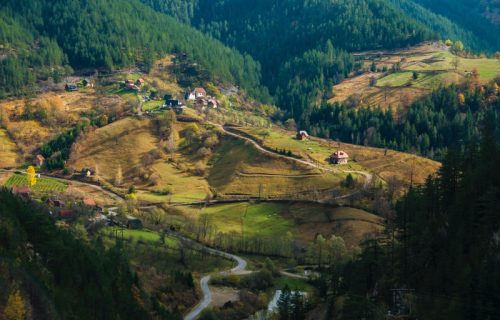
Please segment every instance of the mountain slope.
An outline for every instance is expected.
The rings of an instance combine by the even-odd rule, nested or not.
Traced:
[[[499,46],[498,39],[489,37],[488,35],[480,33],[476,33],[469,29],[458,21],[454,20],[439,13],[427,7],[420,5],[418,1],[406,0],[389,0],[393,5],[401,9],[409,16],[413,18],[439,34],[441,38],[446,39],[460,40],[469,48],[480,51],[492,51],[497,50]]]
[[[37,72],[36,76],[42,79],[54,74],[40,72],[40,67],[69,64],[74,68],[101,68],[109,70],[141,63],[147,69],[158,55],[174,51],[182,51],[208,71],[214,78],[230,82],[235,82],[250,91],[257,93],[261,90],[259,83],[260,66],[253,59],[226,47],[218,41],[206,36],[190,27],[180,23],[172,18],[156,12],[137,1],[95,0],[85,2],[65,0],[48,1],[42,0],[18,1],[8,0],[0,3],[0,15],[7,18],[0,23],[0,42],[4,48],[1,52],[6,58],[1,61],[2,84],[6,93],[19,93],[24,85],[33,84],[36,79],[27,72],[27,68],[35,68]],[[23,75],[19,80],[15,78],[14,74]]]
[[[427,0],[412,0],[413,2],[438,14],[446,17],[461,28],[470,31],[478,38],[483,40],[487,46],[477,49],[486,49],[489,51],[496,51],[500,49],[500,37],[497,36],[500,32],[500,25],[493,22],[497,20],[495,12],[498,12],[498,5],[493,1],[461,0],[443,0],[439,1]],[[495,5],[497,9],[495,10]]]

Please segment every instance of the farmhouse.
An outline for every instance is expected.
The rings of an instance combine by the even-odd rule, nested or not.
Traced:
[[[34,160],[34,164],[35,166],[39,166],[39,167],[43,166],[45,159],[42,155],[38,154],[35,158]]]
[[[138,86],[142,86],[144,83],[144,79],[142,78],[140,78],[134,83]]]
[[[204,88],[198,87],[199,88],[195,88],[193,92],[195,96],[195,99],[200,98],[202,98],[206,96],[207,94]]]
[[[27,186],[13,186],[12,189],[12,193],[20,197],[25,199],[29,199],[30,197],[31,189]]]
[[[335,152],[330,156],[330,162],[333,164],[346,164],[348,163],[348,159],[349,157],[347,153],[341,150],[339,150]]]
[[[94,170],[91,168],[83,168],[81,171],[81,177],[86,178],[88,178],[94,175],[95,175],[95,170]]]
[[[309,137],[308,133],[306,131],[302,130],[297,133],[296,138],[298,140],[307,140]]]

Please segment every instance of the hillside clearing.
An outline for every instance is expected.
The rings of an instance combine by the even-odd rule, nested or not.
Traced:
[[[340,189],[340,183],[343,179],[343,175],[334,173],[323,173],[319,170],[276,156],[271,156],[260,152],[252,145],[241,140],[233,138],[225,138],[211,161],[213,165],[208,176],[208,180],[211,186],[217,191],[217,195],[225,197],[241,197],[256,196],[266,198],[298,197],[302,194],[310,194],[320,190]]]
[[[500,63],[499,59],[477,58],[477,59],[457,57],[450,52],[433,45],[422,45],[410,49],[381,52],[366,52],[355,55],[364,59],[363,63],[365,68],[370,68],[371,63],[375,63],[378,72],[368,72],[348,78],[332,88],[333,96],[329,101],[330,103],[346,101],[353,104],[364,106],[380,106],[384,108],[390,106],[395,109],[399,106],[406,107],[415,100],[428,94],[442,84],[460,83],[475,68],[479,71],[481,84],[485,84],[500,75]],[[384,68],[390,70],[396,63],[400,63],[400,70],[393,72],[380,72]],[[456,69],[453,64],[454,59],[459,60]],[[417,79],[413,79],[413,72],[417,73]],[[375,79],[375,84],[370,84],[371,78]]]
[[[426,158],[396,151],[355,145],[317,138],[311,138],[310,140],[300,141],[295,139],[295,132],[287,131],[277,128],[266,129],[251,127],[239,127],[236,129],[251,136],[269,149],[290,150],[295,156],[318,163],[325,166],[344,171],[355,170],[366,170],[375,174],[385,181],[395,178],[404,182],[404,185],[408,185],[413,173],[413,182],[418,184],[424,183],[426,178],[437,171],[440,166],[439,163]],[[350,161],[348,165],[338,166],[333,166],[328,163],[328,157],[337,150],[344,150],[350,157]]]
[[[16,167],[20,164],[19,161],[19,157],[17,147],[15,143],[11,140],[7,133],[5,129],[0,129],[0,168],[12,168]]]
[[[377,234],[383,230],[383,220],[379,217],[362,210],[346,207],[340,207],[336,208],[318,204],[300,202],[278,203],[253,203],[241,202],[232,204],[219,204],[210,206],[206,208],[199,208],[194,206],[180,207],[182,214],[188,218],[195,220],[202,216],[206,216],[209,223],[215,226],[217,232],[236,235],[243,232],[246,237],[260,237],[267,238],[282,237],[288,235],[307,243],[313,241],[319,233],[326,238],[335,235],[343,237],[349,247],[357,245],[366,237]]]

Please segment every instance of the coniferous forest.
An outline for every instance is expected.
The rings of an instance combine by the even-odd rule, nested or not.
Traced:
[[[178,51],[185,53],[204,67],[215,78],[240,85],[256,96],[266,97],[266,90],[260,86],[260,65],[249,56],[240,54],[235,50],[227,48],[219,42],[167,16],[157,13],[136,1],[123,2],[114,0],[100,1],[51,1],[49,5],[43,0],[33,0],[20,2],[7,0],[0,3],[0,38],[6,57],[0,61],[0,92],[2,96],[13,94],[21,94],[34,85],[36,80],[46,79],[50,76],[57,80],[71,72],[71,68],[109,71],[137,63],[147,66],[162,54]]]
[[[500,0],[0,0],[0,320],[74,319],[305,320],[492,320],[500,318]]]
[[[325,292],[331,293],[329,314],[334,320],[335,310],[335,296],[348,295],[343,311],[343,319],[381,319],[384,315],[379,306],[394,304],[391,289],[397,289],[406,293],[409,300],[405,304],[407,308],[412,304],[414,312],[408,311],[411,317],[422,319],[496,319],[500,311],[500,288],[498,280],[498,271],[500,267],[498,233],[500,226],[498,215],[500,208],[500,173],[498,165],[500,158],[498,130],[494,131],[493,117],[487,115],[483,123],[481,142],[470,144],[466,149],[454,148],[449,151],[437,176],[429,177],[425,185],[411,188],[396,206],[396,214],[389,224],[385,239],[366,243],[358,260],[333,266],[327,274],[331,277],[330,286]],[[339,283],[339,276],[345,280]]]
[[[131,271],[126,253],[118,246],[106,250],[100,240],[91,244],[87,244],[78,239],[68,231],[64,231],[55,226],[48,213],[41,206],[25,202],[4,189],[0,193],[0,276],[0,284],[2,300],[9,293],[21,291],[27,293],[30,304],[34,309],[29,312],[43,319],[148,319],[148,315],[139,304],[137,298],[140,294],[136,278]],[[24,302],[18,305],[28,305]],[[24,315],[28,312],[24,308]],[[137,292],[135,297],[133,291]]]

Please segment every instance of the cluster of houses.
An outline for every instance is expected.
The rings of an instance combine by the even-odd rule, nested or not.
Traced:
[[[144,83],[144,79],[142,78],[140,78],[135,81],[131,80],[133,79],[128,79],[124,81],[125,89],[129,90],[130,91],[139,91],[141,87],[142,87]]]
[[[138,229],[142,228],[142,221],[138,218],[127,214],[125,223],[121,223],[113,218],[118,214],[115,212],[109,212],[108,216],[104,215],[104,208],[96,203],[94,199],[88,197],[78,201],[72,202],[69,206],[65,201],[60,199],[57,197],[53,197],[45,200],[44,202],[48,209],[51,216],[58,219],[69,222],[70,221],[74,221],[78,216],[78,211],[83,209],[87,212],[92,212],[94,217],[89,219],[89,221],[95,223],[106,223],[112,225],[121,225],[122,227],[126,227],[130,229]],[[32,189],[27,186],[13,186],[11,190],[13,194],[27,201],[31,200]]]
[[[221,104],[222,103],[215,98],[211,96],[209,96],[204,88],[198,87],[199,88],[195,88],[192,92],[187,92],[185,95],[185,99],[188,101],[194,101],[195,105],[195,107],[202,110],[203,111],[208,108],[215,109],[217,109]]]
[[[343,164],[347,164],[348,162],[349,157],[347,153],[346,152],[341,150],[336,151],[330,155],[329,160],[331,164],[341,165]],[[308,140],[310,138],[309,134],[305,131],[301,130],[297,132],[296,137],[297,140],[302,141]]]

